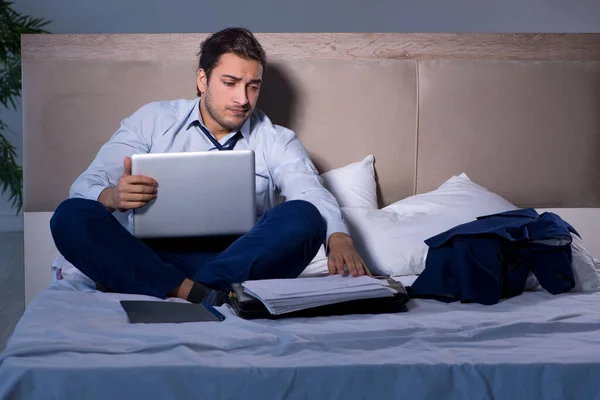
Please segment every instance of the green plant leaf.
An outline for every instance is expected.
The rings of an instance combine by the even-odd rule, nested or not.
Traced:
[[[49,33],[43,28],[51,22],[38,17],[22,15],[12,8],[13,1],[0,0],[0,105],[6,108],[12,108],[16,110],[21,93],[22,85],[20,49],[22,34],[38,34]],[[8,141],[3,133],[10,131],[5,123],[0,119],[0,188],[2,194],[9,192],[9,200],[13,207],[17,209],[17,214],[21,211],[23,200],[23,174],[22,169],[17,163],[16,151],[14,146]]]
[[[0,133],[0,179],[1,193],[3,194],[8,191],[10,193],[9,200],[11,203],[12,207],[17,209],[17,214],[21,211],[22,205],[22,178],[23,176],[22,169],[17,163],[16,148],[7,140],[5,136]],[[8,130],[5,123],[0,120],[0,131],[6,131]]]

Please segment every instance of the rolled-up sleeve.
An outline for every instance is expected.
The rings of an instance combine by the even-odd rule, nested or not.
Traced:
[[[342,217],[339,205],[334,196],[325,188],[317,170],[303,145],[293,132],[285,128],[277,127],[278,132],[277,138],[271,151],[273,163],[273,178],[282,195],[288,200],[304,200],[309,202],[317,208],[327,223],[326,248],[330,235],[337,232],[349,234],[348,228]]]
[[[116,186],[124,170],[124,161],[125,157],[138,153],[148,153],[150,150],[150,140],[141,134],[143,119],[148,112],[147,107],[143,107],[127,118],[122,121],[120,127],[112,136],[109,141],[101,147],[95,158],[89,166],[75,181],[70,188],[69,197],[74,198],[84,198],[93,200],[97,200],[101,192],[108,187]]]

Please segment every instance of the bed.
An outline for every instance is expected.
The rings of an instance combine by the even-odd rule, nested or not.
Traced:
[[[600,291],[575,292],[555,296],[538,289],[490,306],[411,299],[407,313],[247,321],[236,317],[227,305],[220,308],[227,320],[217,323],[150,325],[130,324],[118,300],[148,297],[97,292],[86,278],[75,274],[55,280],[49,270],[57,255],[47,225],[55,207],[68,195],[68,188],[124,118],[146,102],[169,98],[194,98],[195,53],[205,34],[162,35],[51,35],[23,37],[23,80],[25,212],[25,279],[27,308],[0,358],[0,398],[310,398],[522,398],[531,399],[598,398],[597,382],[600,378]],[[275,122],[295,129],[321,172],[341,181],[335,192],[349,215],[390,213],[402,201],[437,190],[449,179],[463,173],[486,189],[520,207],[556,212],[577,228],[591,257],[600,258],[600,59],[600,35],[574,34],[259,34],[270,61],[259,105]],[[361,190],[376,196],[359,206],[351,201],[361,186],[357,164],[375,173]],[[416,276],[402,273],[394,277],[409,286]]]

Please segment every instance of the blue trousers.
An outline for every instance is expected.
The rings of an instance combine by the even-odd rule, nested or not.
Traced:
[[[59,205],[50,221],[51,232],[57,249],[71,263],[92,280],[120,293],[141,294],[164,298],[186,278],[202,283],[212,288],[229,292],[231,283],[261,279],[296,278],[312,260],[325,239],[326,223],[315,206],[308,202],[300,200],[287,201],[267,211],[248,233],[235,237],[188,238],[141,240],[132,235],[100,202],[72,197]]]

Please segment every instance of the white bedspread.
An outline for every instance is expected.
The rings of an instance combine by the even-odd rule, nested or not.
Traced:
[[[234,316],[227,307],[221,307],[226,321],[182,324],[130,324],[118,301],[122,299],[151,299],[143,296],[107,294],[94,291],[81,282],[58,281],[40,294],[29,306],[0,358],[0,398],[118,399],[122,398],[175,399],[187,398],[286,399],[349,399],[448,398],[465,399],[514,398],[531,399],[598,398],[600,377],[600,293],[553,296],[544,292],[530,292],[493,306],[453,303],[447,304],[431,300],[410,300],[409,312],[390,315],[355,316],[303,319],[245,321]]]

